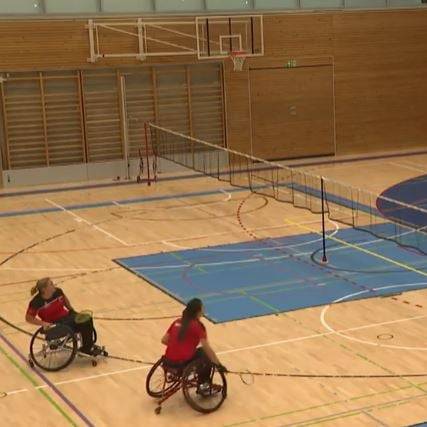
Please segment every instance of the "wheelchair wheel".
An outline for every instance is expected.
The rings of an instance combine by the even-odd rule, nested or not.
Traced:
[[[77,340],[74,333],[70,328],[63,325],[58,325],[45,332],[42,327],[37,330],[31,339],[30,344],[30,353],[31,361],[38,367],[47,371],[58,371],[68,366],[75,358],[77,351]]]
[[[146,381],[146,390],[148,395],[154,398],[160,398],[171,391],[173,389],[179,387],[181,382],[181,377],[177,376],[172,373],[168,372],[164,365],[163,358],[160,358],[153,366],[150,370],[147,376]]]
[[[195,410],[202,413],[210,413],[218,410],[226,398],[227,394],[227,382],[224,373],[220,372],[214,367],[212,367],[209,383],[204,388],[199,384],[198,371],[201,362],[196,360],[185,368],[182,380],[182,388],[185,399],[190,406]]]

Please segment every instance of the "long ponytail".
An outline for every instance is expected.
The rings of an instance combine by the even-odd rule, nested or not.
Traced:
[[[187,307],[183,310],[182,317],[181,326],[178,335],[178,341],[182,341],[184,338],[191,321],[196,319],[198,315],[202,309],[202,302],[199,298],[194,298],[188,302]]]

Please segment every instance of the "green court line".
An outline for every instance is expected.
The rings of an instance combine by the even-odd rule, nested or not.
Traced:
[[[252,295],[248,295],[245,291],[240,291],[241,295],[247,297],[260,305],[265,307],[271,310],[276,313],[280,313],[280,310],[259,298]]]
[[[0,351],[15,368],[20,372],[22,376],[24,376],[43,397],[48,400],[49,403],[69,422],[69,424],[75,427],[78,427],[78,425],[52,398],[44,389],[40,388],[37,382],[26,370],[22,368],[20,364],[0,345]]]
[[[409,403],[413,400],[421,398],[425,398],[427,397],[424,393],[423,395],[417,395],[402,399],[397,400],[390,402],[381,403],[364,408],[360,408],[348,411],[349,412],[338,414],[332,414],[328,416],[321,417],[301,422],[297,424],[302,427],[311,425],[318,424],[351,417],[363,414],[369,413],[376,409],[379,410],[386,409]]]
[[[312,409],[318,409],[329,406],[334,404],[357,400],[365,397],[369,397],[394,391],[399,390],[415,388],[425,393],[427,392],[421,387],[427,383],[416,384],[406,378],[402,377],[400,379],[406,381],[409,385],[398,388],[394,388],[387,391],[365,395],[358,397],[332,402],[303,409],[291,411],[280,414],[266,416],[232,424],[227,425],[224,427],[233,427],[251,423],[281,416],[289,415],[300,412]],[[354,355],[361,358],[367,362],[389,373],[394,373],[389,369],[361,354],[353,350],[342,343],[335,342],[331,337],[325,336],[325,338],[330,340],[341,347],[346,351],[348,351]],[[312,332],[320,333],[312,328],[307,328],[299,321],[295,319],[287,313],[280,312],[277,308],[270,304],[269,304],[258,298],[254,297],[253,299],[257,302],[280,315],[290,318]],[[240,294],[250,297],[243,290]]]
[[[188,261],[186,259],[174,252],[169,252],[168,254],[172,256],[182,262],[188,263]],[[188,268],[193,268],[203,273],[207,273],[208,272],[201,267],[196,264],[194,265],[189,265]]]
[[[345,241],[334,236],[328,236],[325,238],[332,240],[341,244],[365,253],[402,268],[419,274],[427,278],[427,272],[417,269],[409,265],[369,250],[355,244]],[[310,232],[322,236],[322,233],[307,226],[287,219],[284,219],[286,223],[293,225]]]
[[[405,390],[413,388],[413,385],[406,385],[401,387],[395,388],[391,388],[378,392],[365,394],[347,399],[339,400],[326,403],[318,405],[315,405],[301,409],[293,410],[284,412],[251,419],[231,424],[224,425],[224,427],[235,427],[259,421],[261,421],[279,417],[291,415],[308,411],[316,409],[326,408],[326,407],[342,403],[357,401],[362,399],[391,393],[393,392]],[[427,385],[427,382],[418,384],[418,386],[422,386]],[[385,402],[384,405],[394,406],[389,402]]]

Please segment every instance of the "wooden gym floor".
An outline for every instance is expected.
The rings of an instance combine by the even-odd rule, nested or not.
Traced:
[[[426,377],[373,379],[257,377],[252,385],[244,385],[237,375],[228,375],[229,396],[219,411],[205,417],[191,410],[180,393],[166,402],[161,415],[154,415],[155,402],[145,394],[145,379],[149,366],[130,362],[108,359],[93,367],[84,359],[80,359],[61,372],[39,375],[25,364],[30,338],[5,324],[0,323],[0,418],[3,426],[65,426],[70,425],[123,426],[257,426],[268,427],[314,425],[347,426],[404,426],[427,420],[427,342],[425,331],[427,324],[427,290],[412,291],[398,298],[373,298],[331,306],[328,311],[329,331],[321,321],[323,306],[215,325],[204,319],[211,341],[228,369],[307,374],[377,374],[426,373]],[[1,197],[0,214],[15,211],[0,218],[0,259],[4,260],[0,267],[0,296],[1,316],[19,327],[34,331],[23,321],[31,286],[40,277],[51,276],[67,294],[77,309],[92,309],[98,317],[159,317],[180,314],[182,307],[178,302],[113,262],[115,258],[156,253],[184,247],[193,248],[251,240],[248,230],[258,238],[300,234],[302,229],[284,222],[284,218],[319,229],[320,217],[273,200],[264,203],[261,197],[244,191],[229,192],[230,187],[213,179],[201,177],[157,182],[153,186],[137,185]],[[330,177],[379,192],[394,184],[426,173],[427,155],[312,166],[306,168]],[[112,355],[154,362],[164,351],[159,340],[171,321],[166,319],[153,321],[97,321],[99,340]],[[126,205],[120,202],[128,198],[152,198]],[[240,203],[244,203],[240,223],[236,215]],[[78,209],[64,208],[75,204],[92,205]],[[19,214],[28,209],[40,210],[27,216]],[[392,341],[380,341],[377,336],[393,336]],[[101,204],[106,201],[114,201],[108,207]]]

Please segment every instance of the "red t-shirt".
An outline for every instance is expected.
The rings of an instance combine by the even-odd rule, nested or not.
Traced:
[[[165,356],[169,360],[176,362],[185,362],[193,357],[199,344],[201,339],[206,339],[207,337],[206,330],[203,324],[198,320],[192,320],[190,323],[183,339],[179,342],[178,336],[181,326],[182,319],[176,319],[171,325],[167,331],[169,338]]]
[[[63,291],[57,287],[52,297],[46,300],[41,297],[38,293],[30,302],[26,313],[34,317],[38,316],[41,320],[46,322],[53,323],[66,316],[70,313],[69,312],[65,305],[65,300]]]

